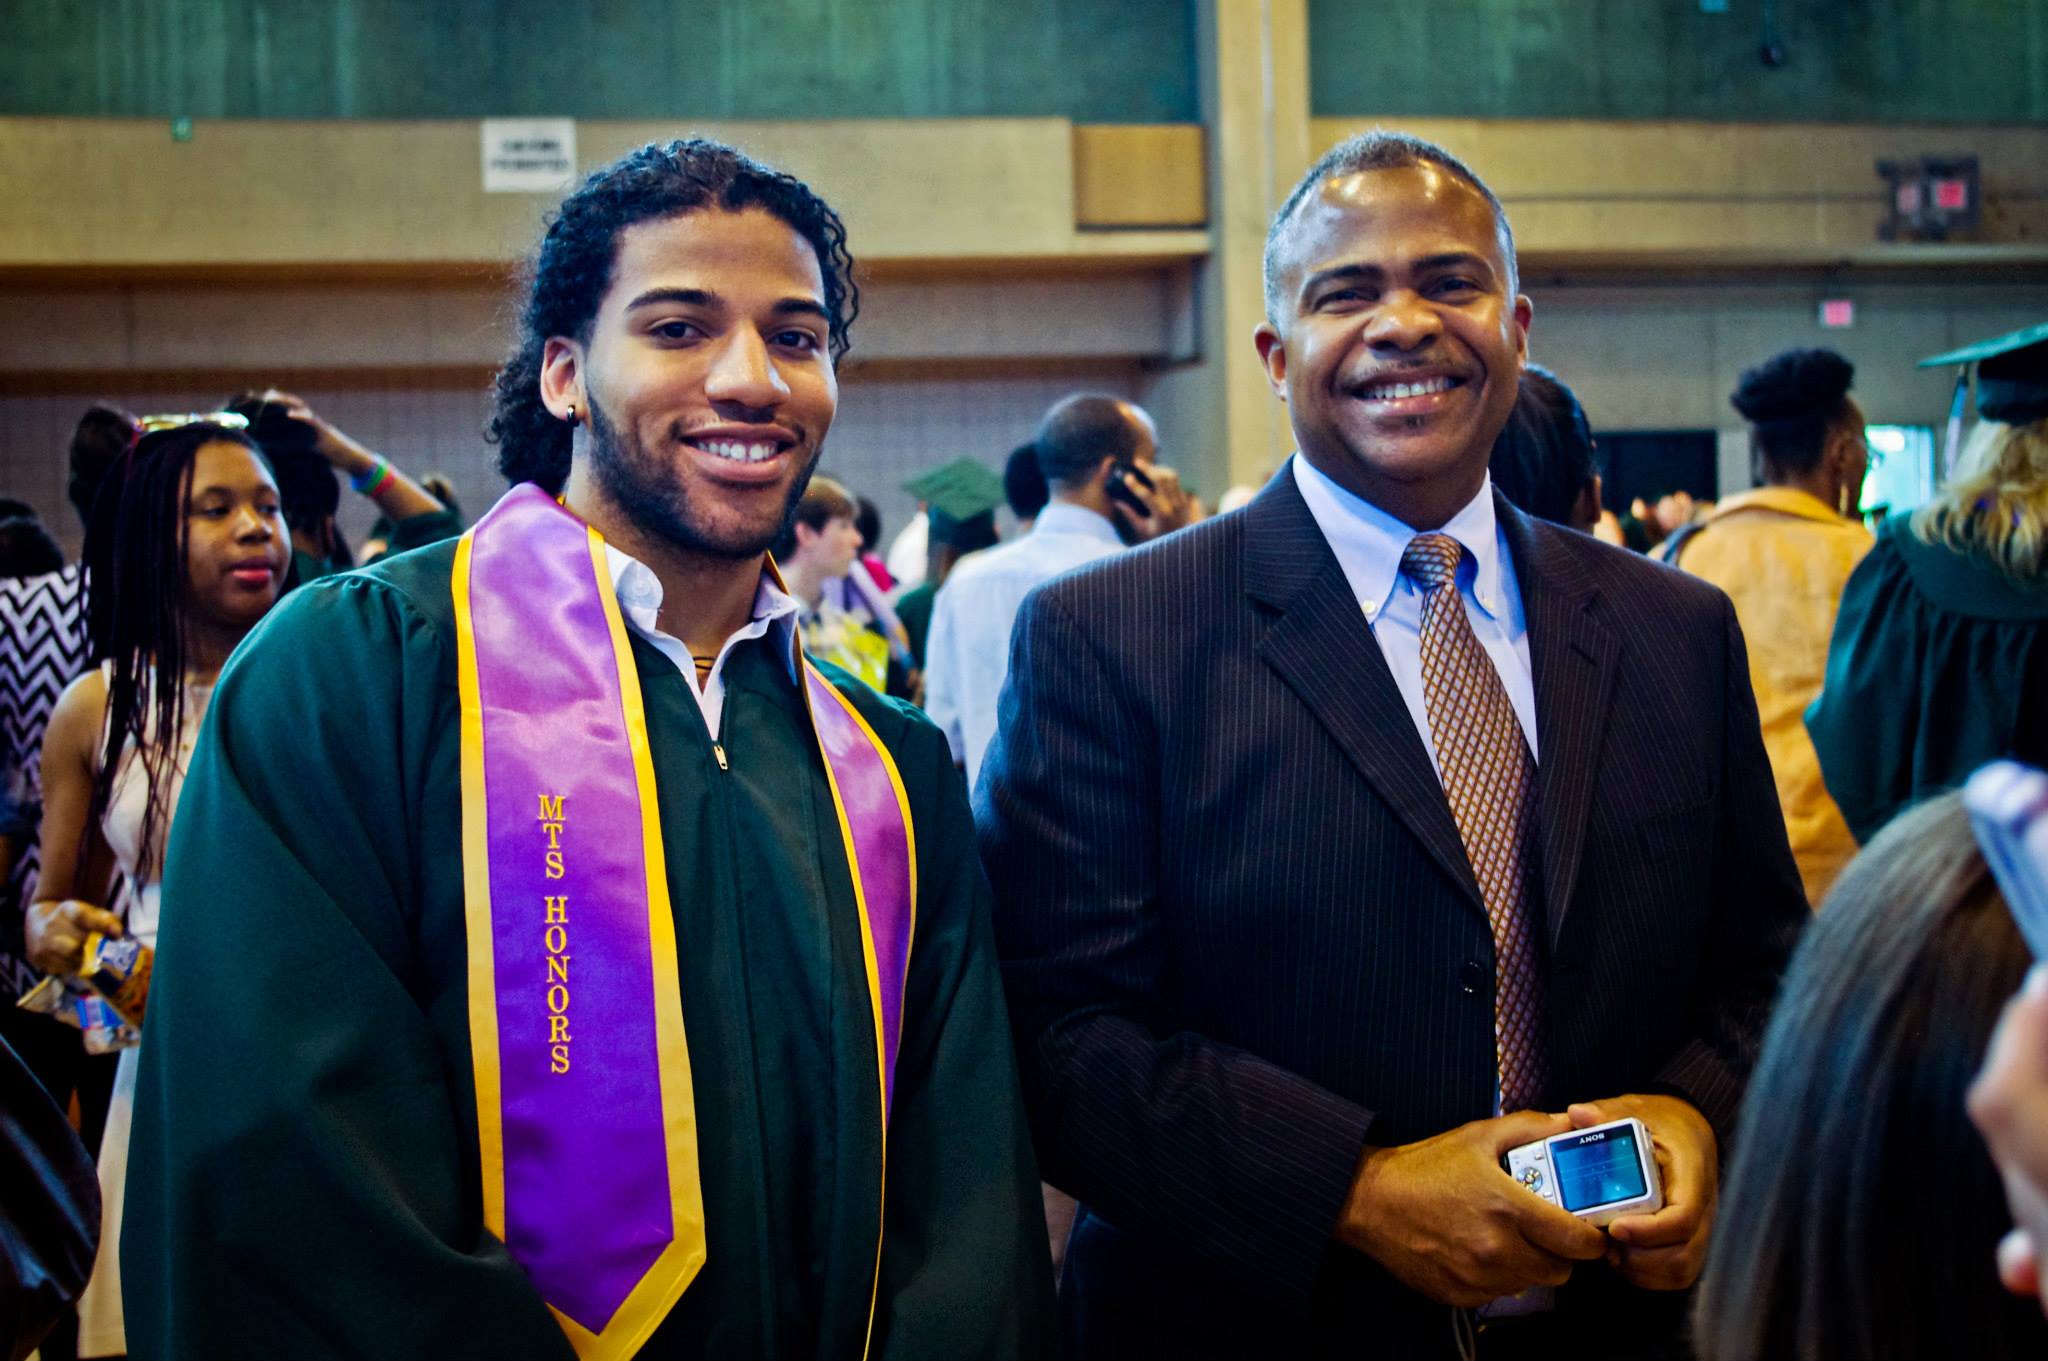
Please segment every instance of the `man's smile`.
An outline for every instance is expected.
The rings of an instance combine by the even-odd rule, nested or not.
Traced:
[[[780,425],[732,423],[702,428],[679,437],[681,443],[693,453],[695,462],[712,476],[729,483],[766,484],[783,479],[790,451],[802,444],[797,434]]]
[[[1464,376],[1438,371],[1414,371],[1382,375],[1348,387],[1348,395],[1365,405],[1374,416],[1407,417],[1432,414],[1449,404],[1452,394],[1467,386],[1468,380]]]

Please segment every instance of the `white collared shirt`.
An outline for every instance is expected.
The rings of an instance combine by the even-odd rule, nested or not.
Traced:
[[[1297,453],[1290,461],[1298,489],[1333,552],[1384,655],[1417,730],[1435,760],[1436,748],[1428,718],[1420,649],[1422,590],[1399,570],[1402,555],[1418,531],[1337,484]],[[1459,590],[1474,632],[1499,675],[1519,721],[1533,760],[1539,755],[1535,701],[1526,624],[1512,558],[1496,518],[1489,477],[1477,494],[1441,528],[1466,550],[1458,572]]]
[[[1061,573],[1120,551],[1124,546],[1113,525],[1104,515],[1056,500],[1044,507],[1027,536],[963,558],[946,578],[935,599],[925,658],[925,712],[942,729],[971,789],[997,726],[997,702],[1007,674],[1011,636],[1023,599],[1033,588]]]
[[[713,740],[719,738],[724,694],[723,664],[736,644],[762,637],[775,628],[787,654],[787,634],[794,630],[802,607],[798,600],[777,588],[765,570],[762,574],[750,621],[726,639],[701,689],[693,656],[681,640],[661,630],[657,623],[664,591],[653,570],[607,541],[604,549],[624,623],[668,658],[683,675],[697,701]]]

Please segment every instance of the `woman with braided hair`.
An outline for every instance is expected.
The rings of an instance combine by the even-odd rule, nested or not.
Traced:
[[[26,925],[30,959],[47,973],[79,974],[90,936],[128,936],[154,949],[160,912],[165,849],[191,752],[217,676],[233,649],[275,602],[290,558],[277,487],[237,415],[146,418],[124,457],[108,474],[88,529],[84,556],[90,579],[89,630],[96,667],[71,684],[56,705],[42,750],[44,809],[41,880]],[[100,1255],[80,1309],[79,1355],[104,1356],[127,1352],[118,1253],[139,1050],[122,1052],[99,1160],[103,1208]],[[105,908],[117,869],[132,889],[126,921]]]

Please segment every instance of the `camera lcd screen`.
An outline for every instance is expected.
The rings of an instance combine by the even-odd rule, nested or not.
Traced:
[[[1620,1128],[1553,1140],[1548,1147],[1564,1209],[1577,1212],[1612,1203],[1639,1198],[1648,1193],[1633,1129]]]

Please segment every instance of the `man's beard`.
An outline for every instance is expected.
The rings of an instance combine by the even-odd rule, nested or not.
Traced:
[[[599,487],[634,526],[682,551],[718,558],[749,559],[761,557],[788,531],[816,465],[815,457],[791,484],[781,516],[773,527],[755,532],[720,532],[692,503],[675,471],[648,453],[636,438],[624,440],[594,401],[589,404],[590,454],[592,473]]]

